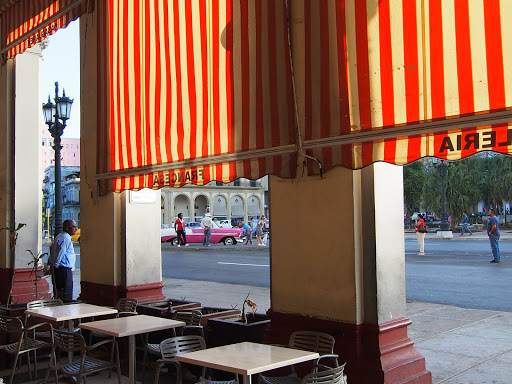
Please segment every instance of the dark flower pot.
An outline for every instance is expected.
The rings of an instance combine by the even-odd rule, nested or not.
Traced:
[[[218,317],[209,319],[207,328],[208,336],[209,346],[213,347],[247,341],[252,342],[262,342],[265,335],[270,326],[270,320],[268,316],[263,314],[257,314],[254,316],[250,312],[247,316],[247,323],[244,322],[241,315],[233,315],[222,317]]]

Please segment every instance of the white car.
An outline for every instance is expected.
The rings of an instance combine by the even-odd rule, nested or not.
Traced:
[[[232,228],[231,221],[229,220],[219,220],[215,221],[219,228]]]

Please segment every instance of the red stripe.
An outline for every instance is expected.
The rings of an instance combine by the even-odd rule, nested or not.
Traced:
[[[170,34],[171,32],[169,12],[167,1],[164,6],[164,24],[166,27],[164,35],[165,53],[166,62],[165,66],[166,84],[166,109],[165,138],[165,143],[167,162],[172,162],[171,139],[171,128],[173,111],[172,106],[172,89],[171,66]]]
[[[313,138],[312,112],[312,76],[311,53],[311,46],[312,42],[311,31],[312,25],[311,20],[312,0],[304,0],[304,26],[305,32],[304,39],[305,61],[305,98],[304,102],[305,114],[304,120],[305,128],[305,139],[309,140]]]
[[[415,1],[402,0],[403,14],[404,59],[405,74],[404,72],[406,99],[406,118],[408,123],[417,122],[420,120],[420,97],[418,61],[418,36],[417,32],[416,5]],[[408,142],[407,157],[407,162],[413,161],[421,152],[421,140],[411,138]]]
[[[249,35],[248,30],[249,26],[248,5],[246,1],[240,1],[240,27],[241,49],[240,55],[241,59],[241,77],[240,81],[242,90],[242,116],[241,120],[242,124],[242,151],[247,151],[249,147],[250,117],[250,94],[249,81],[250,77],[249,58]],[[244,162],[244,174],[250,175],[251,169],[249,162]],[[261,135],[257,135],[256,146],[260,148],[259,143]]]
[[[228,64],[226,70],[227,96],[226,94],[227,105],[228,127],[228,133],[227,137],[228,143],[228,149],[229,153],[234,153],[234,142],[233,138],[234,132],[234,99],[233,97],[234,93],[233,70],[233,29],[232,25],[233,21],[233,12],[231,0],[226,0],[226,10],[227,26],[231,26],[227,33],[228,37],[226,44],[230,49],[226,49],[226,61]],[[222,167],[218,167],[222,171]]]
[[[195,159],[197,156],[197,100],[195,77],[195,58],[194,49],[193,28],[192,7],[190,1],[185,1],[185,17],[187,52],[187,67],[188,89],[188,94],[190,113],[190,125],[189,130],[190,134],[190,158]]]
[[[179,0],[174,0],[173,3],[174,25],[174,37],[175,51],[174,51],[176,71],[177,104],[177,109],[176,113],[177,119],[177,125],[176,129],[177,133],[177,140],[176,145],[178,153],[178,157],[177,160],[181,160],[184,158],[183,145],[184,130],[183,125],[182,107],[183,99],[182,94],[181,67],[180,42],[179,19]]]
[[[275,64],[276,60],[275,49],[275,15],[271,6],[267,6],[268,41],[262,42],[262,23],[264,17],[261,2],[255,2],[256,37],[255,35],[256,47],[256,60],[255,64],[256,82],[256,117],[255,115],[257,131],[262,133],[257,135],[257,148],[261,148],[265,147],[264,140],[267,132],[263,122],[263,115],[262,64],[263,46],[267,48],[267,52],[264,52],[268,55],[269,63],[269,75],[271,80],[269,81],[271,106],[270,107],[271,123],[272,141],[274,143],[276,136],[279,140],[279,124],[274,125],[274,119],[277,119],[277,103],[277,89],[275,93],[272,90],[275,85],[272,80],[275,75]],[[266,164],[265,159],[261,158],[258,161],[260,172],[266,168]]]
[[[134,89],[136,101],[133,106],[135,113],[135,119],[134,123],[136,126],[135,132],[137,164],[143,164],[142,141],[142,118],[144,106],[142,104],[142,91],[143,87],[142,78],[143,71],[142,70],[142,57],[134,57]],[[140,2],[134,2],[133,12],[135,24],[140,25],[142,17],[141,18]],[[133,33],[134,39],[133,43],[134,47],[134,52],[142,52],[142,42],[139,33]],[[139,176],[139,183],[142,183],[144,180],[143,176]]]
[[[220,50],[221,52],[219,29],[220,31],[219,18],[219,0],[215,0],[211,1],[212,13],[211,21],[212,25],[212,72],[213,74],[212,89],[213,129],[213,154],[216,155],[220,154],[221,150],[220,128],[220,87],[219,89],[220,81]],[[230,48],[226,46],[226,51],[229,52]],[[228,35],[229,31],[225,33]]]
[[[347,53],[346,30],[346,26],[345,1],[336,1],[336,13],[337,19],[336,23],[337,29],[338,64],[339,94],[340,125],[339,129],[341,134],[350,133],[350,120],[349,103],[348,90],[347,67]]]
[[[469,5],[467,0],[458,2],[455,8],[455,23],[456,39],[457,61],[458,80],[459,102],[460,115],[472,114],[475,112],[472,67],[471,45],[470,36],[469,11]],[[467,150],[461,149],[461,157],[466,157],[475,153],[476,149]],[[470,131],[465,131],[465,133],[470,133]],[[476,131],[471,130],[471,133]]]
[[[208,138],[209,125],[208,106],[210,102],[210,96],[208,92],[209,87],[208,86],[209,79],[208,78],[208,47],[207,43],[208,33],[207,26],[206,3],[204,0],[200,2],[200,16],[201,36],[202,64],[202,84],[203,90],[202,103],[203,111],[202,113],[203,117],[202,124],[203,134],[201,155],[204,157],[208,156],[209,151]]]
[[[288,11],[289,11],[287,2],[282,2],[283,10],[281,17],[281,22],[284,27],[282,29],[282,37],[285,48],[285,64],[287,84],[288,115],[288,136],[285,143],[291,144],[295,143],[295,116],[293,86],[292,80],[290,52],[288,26],[287,21],[289,16]],[[274,169],[283,169],[283,156],[281,156],[274,161]],[[288,161],[288,174],[293,175],[296,168],[296,164],[292,164]]]
[[[329,137],[331,130],[331,106],[330,84],[331,82],[329,61],[330,63],[330,54],[329,43],[330,39],[329,26],[329,11],[327,2],[319,2],[318,4],[320,8],[320,19],[319,23],[320,27],[320,47],[321,51],[320,56],[320,71],[320,85],[321,93],[320,97],[321,107],[321,124],[320,131],[321,137]],[[329,169],[332,167],[332,147],[327,147],[322,149],[322,165]]]
[[[366,0],[356,1],[355,7],[356,29],[357,63],[358,89],[358,98],[360,117],[361,130],[369,129],[372,127],[370,98],[369,69],[368,44],[367,27],[367,17]],[[362,161],[363,165],[367,165],[371,163],[373,159],[373,143],[363,143],[362,148]]]
[[[489,99],[490,110],[500,110],[506,107],[504,72],[503,60],[500,11],[500,3],[496,0],[489,0],[485,2],[484,12],[485,26],[486,50],[487,68]],[[496,143],[502,143],[507,141],[507,129],[496,129],[500,126],[493,126],[493,129],[496,133]],[[493,149],[498,152],[508,153],[508,146],[497,146]]]
[[[444,74],[443,42],[442,19],[442,8],[441,4],[442,0],[431,0],[429,10],[430,44],[431,90],[432,118],[435,119],[443,118],[446,116],[445,107]],[[436,150],[440,147],[443,135],[434,135],[434,147]],[[446,151],[442,154],[436,154],[437,157],[446,158]]]
[[[110,146],[111,144],[110,152],[111,156],[110,160],[112,169],[115,169],[116,160],[115,157],[116,139],[115,141],[116,136],[115,129],[116,131],[115,120],[114,105],[115,91],[118,86],[114,87],[114,75],[115,71],[114,64],[114,53],[113,51],[115,46],[113,41],[114,31],[113,24],[114,26],[114,13],[113,0],[109,0],[109,7],[108,11],[109,23],[108,27],[109,29],[109,55],[110,61],[109,65],[110,69],[110,124],[110,139],[111,137]]]
[[[150,96],[153,92],[150,81],[150,73],[152,65],[151,58],[151,30],[153,27],[150,17],[150,4],[151,0],[145,0],[144,9],[144,17],[143,21],[145,34],[143,39],[144,49],[143,47],[144,57],[144,73],[143,77],[144,81],[144,86],[143,90],[144,96],[144,106],[145,108],[144,113],[145,123],[139,128],[145,131],[145,151],[144,155],[146,164],[151,164],[151,158],[152,154],[151,147],[151,141],[155,139],[149,134],[150,130],[150,118],[152,115],[150,100]],[[137,149],[142,151],[142,146]]]
[[[130,58],[128,54],[128,50],[130,41],[128,37],[128,27],[119,31],[120,35],[122,33],[121,43],[123,48],[123,56],[118,55],[118,60],[122,60],[121,66],[123,67],[124,73],[124,77],[122,80],[124,86],[127,87],[130,80],[128,74],[128,65]],[[124,116],[119,116],[119,120],[124,120],[125,125],[126,141],[127,144],[131,143],[130,126],[130,109],[132,104],[130,103],[129,92],[125,91],[124,94]],[[133,168],[132,155],[132,145],[126,145],[127,161],[127,168]],[[124,7],[124,11],[122,17],[124,27],[128,25],[128,17],[129,11],[128,7]],[[120,78],[118,82],[122,82]],[[117,75],[120,76],[120,71]]]
[[[155,41],[158,42],[155,46],[155,87],[154,94],[155,98],[154,125],[154,134],[152,134],[150,130],[151,126],[152,125],[148,124],[147,134],[148,138],[148,148],[153,141],[155,145],[155,156],[157,165],[162,163],[161,151],[160,122],[160,115],[165,111],[161,111],[162,91],[161,79],[162,71],[162,67],[161,63],[162,59],[162,51],[161,43],[162,39],[160,31],[160,15],[158,2],[154,2],[154,6],[155,14],[154,19],[155,37]],[[148,160],[153,164],[153,160],[149,156]],[[167,72],[166,68],[163,69]]]
[[[382,0],[379,5],[379,37],[380,49],[381,87],[382,109],[383,126],[395,126],[394,101],[393,67],[392,56],[392,49],[390,23],[390,13],[389,0]],[[384,155],[383,159],[385,162],[394,163],[396,156],[396,139],[384,140]]]

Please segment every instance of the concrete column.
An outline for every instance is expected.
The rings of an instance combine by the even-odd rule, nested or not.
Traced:
[[[98,18],[98,9],[91,15],[86,15],[81,17],[81,41],[87,35],[87,44],[81,44],[81,60],[83,64],[81,72],[81,104],[81,172],[80,189],[82,233],[81,244],[81,300],[104,305],[114,305],[120,297],[133,297],[142,302],[163,299],[162,288],[160,237],[160,191],[151,191],[139,193],[125,192],[119,194],[111,193],[100,194],[100,184],[96,179],[96,166],[98,155],[97,140],[98,128],[107,123],[99,118],[103,115],[100,109],[106,107],[99,103],[101,89],[97,87],[104,84],[102,77],[107,69],[98,71],[98,27],[103,23]],[[87,26],[83,21],[88,20]]]
[[[293,331],[303,329],[323,331],[336,337],[336,351],[340,356],[340,362],[347,362],[346,372],[351,383],[431,383],[430,372],[426,371],[424,358],[417,352],[407,334],[407,326],[411,323],[405,316],[405,286],[403,218],[403,183],[402,168],[385,164],[375,164],[357,172],[337,167],[322,177],[306,177],[293,180],[282,180],[270,177],[270,200],[272,205],[271,294],[272,342],[285,342]],[[303,222],[303,235],[288,231],[290,216]]]
[[[41,221],[42,197],[42,172],[40,164],[41,134],[42,125],[40,74],[41,76],[41,51],[38,44],[9,62],[0,69],[2,95],[0,97],[0,117],[4,129],[1,130],[2,154],[0,161],[0,219],[2,228],[16,228],[20,224],[26,224],[18,232],[16,244],[13,253],[10,246],[8,230],[2,231],[1,239],[0,276],[3,281],[0,300],[6,304],[10,292],[10,303],[23,303],[37,299],[50,297],[48,281],[42,279],[37,282],[37,296],[36,292],[36,277],[28,263],[33,260],[29,250],[36,256],[42,251],[42,225]],[[14,278],[11,291],[11,278]],[[42,269],[39,264],[38,272]]]

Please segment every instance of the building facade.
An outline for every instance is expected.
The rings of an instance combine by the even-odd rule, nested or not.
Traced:
[[[210,212],[214,220],[230,220],[232,225],[236,225],[240,221],[246,222],[252,218],[256,218],[262,215],[268,216],[268,206],[266,198],[268,191],[268,177],[253,181],[245,179],[240,179],[227,184],[213,182],[203,186],[188,185],[178,189],[165,187],[161,189],[161,224],[171,225],[176,219],[178,214],[183,213],[185,221],[200,221],[206,212]]]

